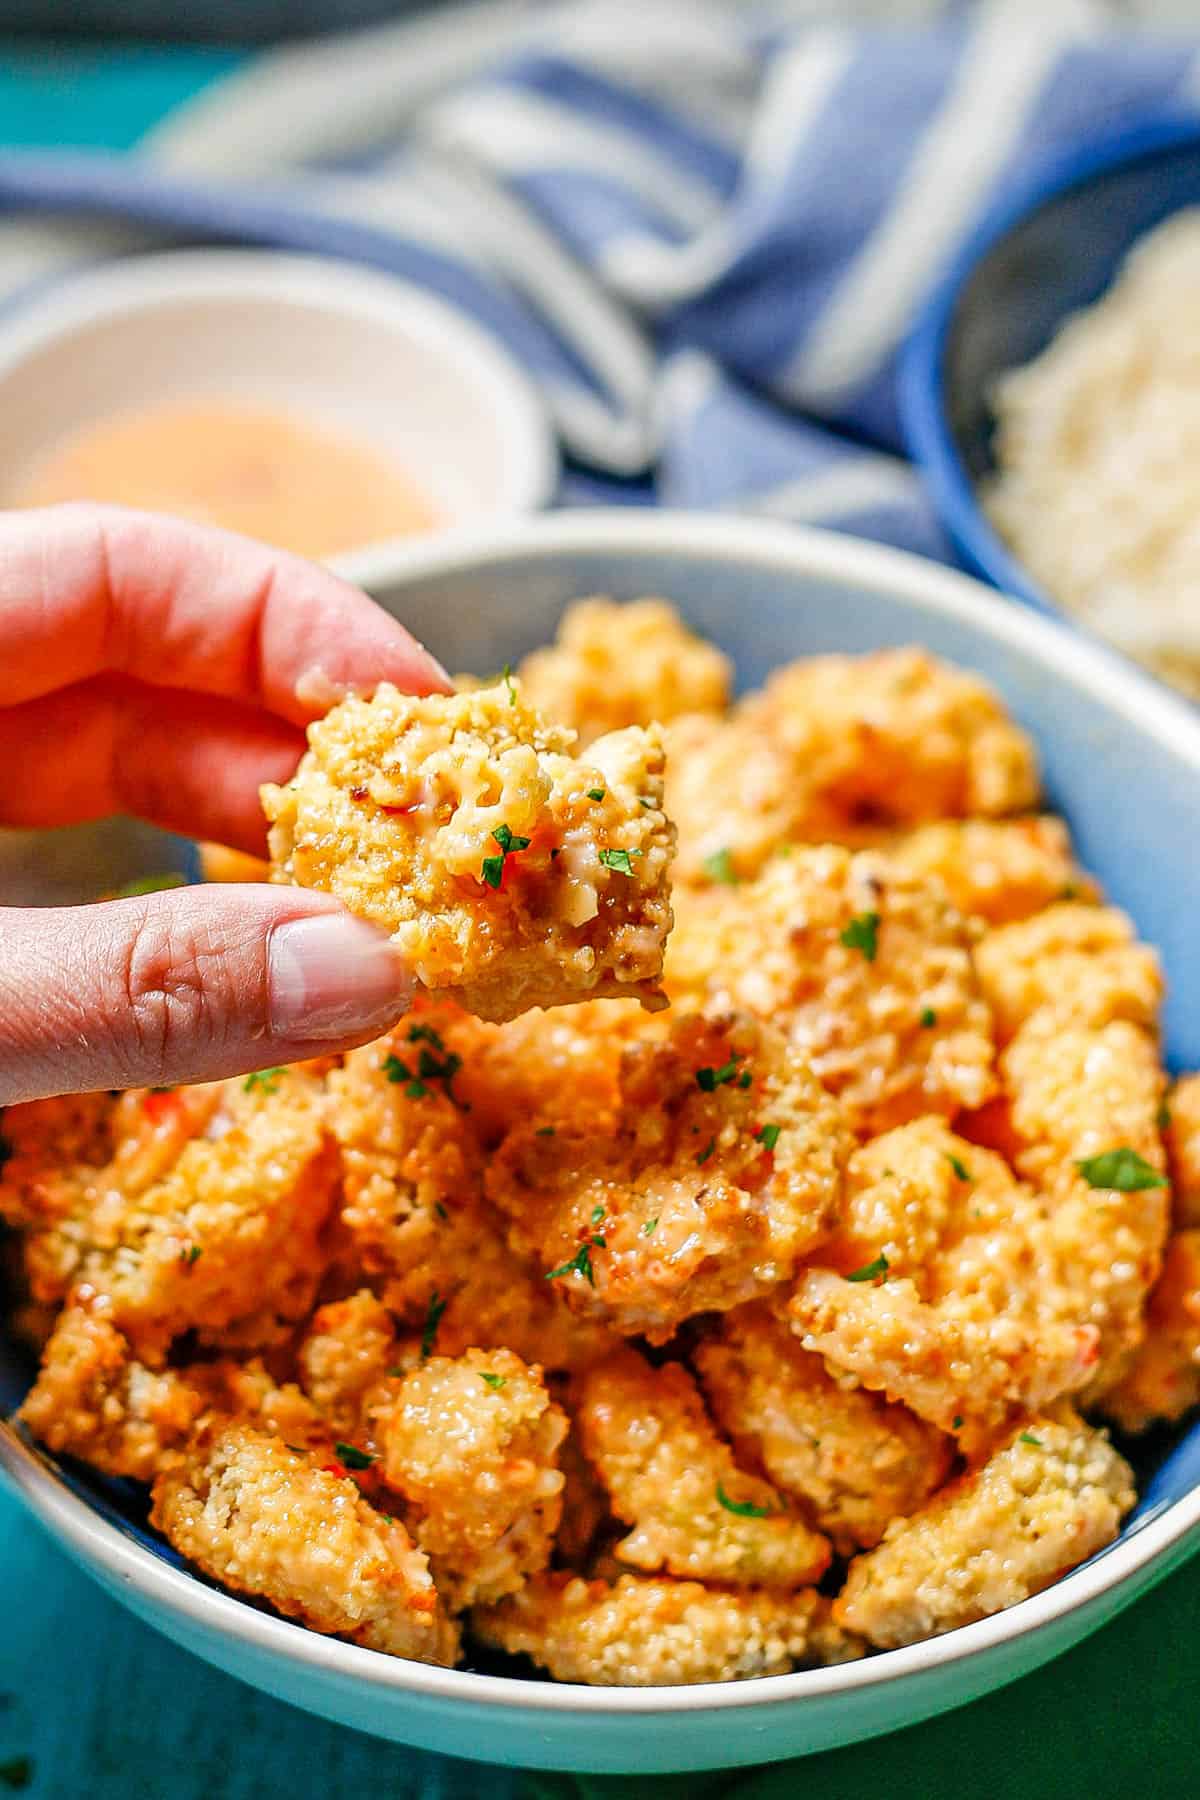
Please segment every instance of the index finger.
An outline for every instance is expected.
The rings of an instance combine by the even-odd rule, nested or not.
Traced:
[[[449,689],[446,673],[401,625],[360,591],[319,566],[228,532],[114,507],[68,505],[0,516],[0,606],[4,653],[0,660],[0,706],[20,703],[103,673],[125,674],[147,683],[219,695],[256,706],[304,725],[349,689],[369,692],[384,679],[417,695]]]

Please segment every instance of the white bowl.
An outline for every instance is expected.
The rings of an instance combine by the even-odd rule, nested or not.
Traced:
[[[532,511],[550,499],[558,471],[551,428],[534,386],[501,346],[461,312],[404,281],[331,259],[252,250],[198,249],[131,258],[69,275],[0,319],[0,506],[35,463],[80,428],[118,412],[175,400],[230,401],[290,411],[378,451],[412,477],[452,532]],[[403,538],[363,546],[329,559],[339,572],[361,585],[400,565],[415,539]]]

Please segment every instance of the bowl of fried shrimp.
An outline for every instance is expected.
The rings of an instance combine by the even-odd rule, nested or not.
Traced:
[[[551,517],[417,553],[375,595],[459,674],[452,695],[349,697],[315,724],[293,781],[264,790],[272,878],[322,888],[395,934],[421,997],[387,1037],[340,1057],[199,1087],[73,1097],[10,1107],[0,1122],[5,1312],[0,1467],[42,1526],[124,1604],[203,1658],[304,1708],[384,1737],[494,1763],[641,1774],[767,1762],[910,1725],[1035,1668],[1102,1624],[1200,1545],[1200,1062],[1200,971],[1189,846],[1200,838],[1200,719],[1110,652],[943,569],[843,537],[728,519],[595,513]],[[106,886],[165,864],[194,875],[194,851],[116,827],[103,837]],[[52,894],[97,897],[97,838],[55,836]],[[4,841],[0,867],[26,894],[38,859]],[[208,876],[255,872],[208,855]]]

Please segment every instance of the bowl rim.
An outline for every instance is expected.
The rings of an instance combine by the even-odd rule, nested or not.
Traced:
[[[1059,196],[1123,165],[1132,165],[1178,147],[1200,146],[1200,120],[1166,111],[1155,120],[1105,134],[1073,149],[1052,154],[992,203],[941,274],[900,351],[898,394],[902,431],[910,455],[921,469],[939,517],[970,569],[998,588],[1049,614],[1067,617],[1065,610],[1044,590],[1008,548],[987,517],[951,432],[944,404],[942,366],[962,292],[980,264],[1013,229]],[[1087,629],[1072,619],[1074,630]]]
[[[455,540],[506,515],[533,511],[548,503],[558,482],[559,454],[548,412],[531,377],[502,343],[464,311],[416,283],[378,269],[311,252],[252,247],[195,246],[144,253],[72,268],[21,292],[0,309],[0,387],[34,356],[50,354],[80,331],[108,322],[125,323],[176,304],[302,303],[351,325],[362,320],[415,341],[453,372],[500,433],[495,458],[497,497],[471,519],[443,528],[438,536]],[[423,541],[409,537],[376,539],[327,559],[327,566],[344,578],[360,584],[377,578],[377,569],[399,567],[409,547]],[[302,407],[306,391],[302,374],[296,382],[296,405]]]
[[[996,1615],[917,1644],[846,1664],[741,1682],[650,1688],[605,1688],[444,1669],[393,1657],[322,1635],[249,1605],[156,1556],[70,1490],[43,1455],[6,1426],[0,1429],[0,1469],[41,1524],[118,1589],[135,1589],[151,1611],[186,1620],[203,1632],[237,1638],[250,1650],[303,1665],[311,1675],[359,1680],[372,1690],[470,1707],[612,1718],[775,1707],[806,1699],[830,1699],[938,1670],[999,1649],[1097,1601],[1140,1571],[1150,1571],[1129,1598],[1200,1544],[1200,1484],[1143,1516],[1126,1536],[1044,1591]],[[820,579],[873,588],[978,630],[1072,681],[1200,772],[1200,713],[1103,645],[1027,609],[1006,604],[973,578],[907,553],[825,530],[736,517],[598,509],[561,512],[481,530],[456,542],[434,540],[395,571],[395,585],[516,559],[535,563],[572,554],[660,552],[703,563],[714,556]]]

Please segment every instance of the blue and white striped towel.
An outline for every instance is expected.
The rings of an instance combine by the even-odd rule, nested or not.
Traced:
[[[506,0],[446,24],[393,28],[247,65],[124,159],[0,159],[0,207],[121,221],[115,240],[91,226],[83,249],[129,244],[129,231],[253,240],[354,257],[430,285],[497,332],[541,383],[570,459],[561,498],[745,509],[829,524],[943,557],[951,555],[899,441],[895,375],[898,345],[947,256],[1000,190],[1048,154],[1151,115],[1200,113],[1200,54],[1194,44],[1116,30],[1102,0],[983,0],[914,29],[804,24],[797,0],[738,10],[700,0],[593,0],[552,10]],[[0,231],[0,286],[76,254],[76,226],[7,222]]]

